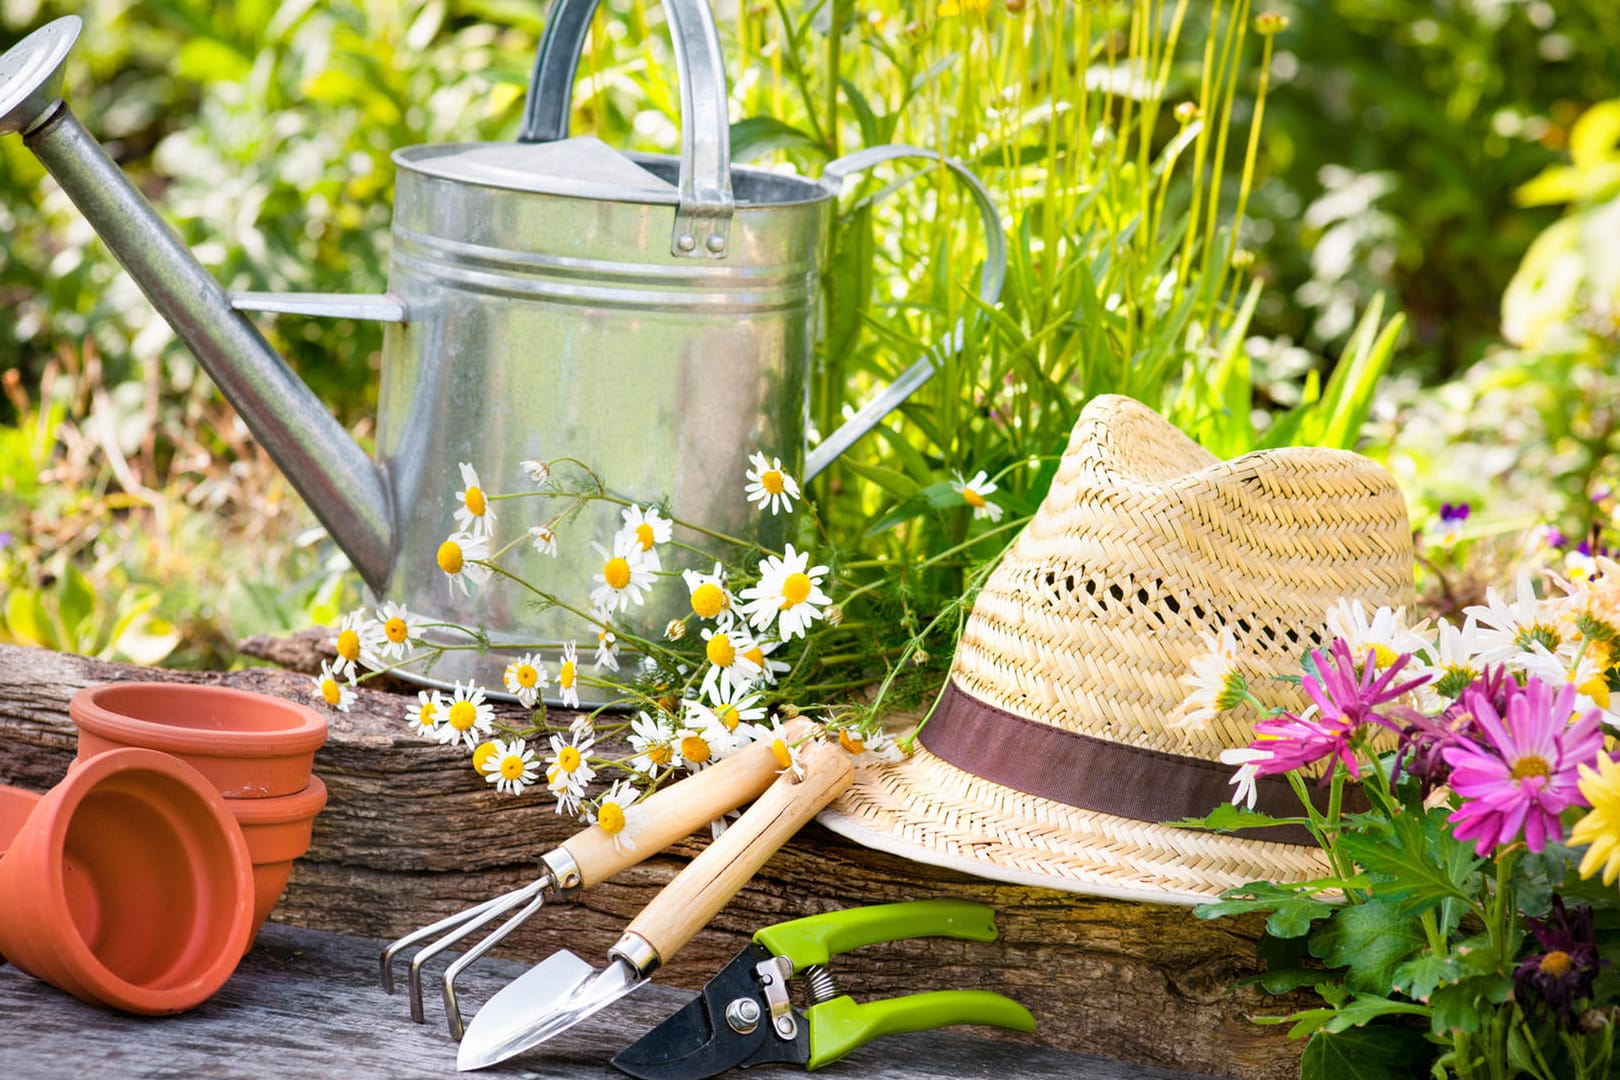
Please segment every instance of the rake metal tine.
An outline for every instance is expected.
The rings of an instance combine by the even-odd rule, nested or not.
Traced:
[[[382,986],[389,995],[396,991],[392,971],[392,963],[399,953],[425,940],[435,937],[475,916],[504,899],[505,895],[495,897],[441,919],[398,939],[384,949],[380,958],[380,970]]]
[[[475,916],[457,929],[419,951],[410,962],[408,982],[411,1018],[417,1023],[425,1022],[422,997],[421,969],[428,960],[519,905],[527,902],[537,894],[541,895],[551,883],[549,878],[542,877],[519,889],[509,892],[482,906]]]
[[[465,1031],[455,993],[455,981],[464,970],[483,956],[542,907],[546,900],[546,894],[542,892],[534,897],[524,908],[513,915],[497,929],[483,938],[479,943],[452,963],[442,975],[442,992],[447,1021],[452,1037],[459,1041]]]

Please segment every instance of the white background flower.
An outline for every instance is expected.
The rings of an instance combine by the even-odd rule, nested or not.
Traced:
[[[470,681],[464,685],[456,681],[451,697],[445,700],[442,719],[438,733],[441,742],[450,745],[463,744],[470,748],[475,747],[485,734],[492,730],[494,714],[492,705],[487,702],[484,690]]]
[[[829,572],[826,566],[809,567],[809,554],[797,552],[792,544],[787,544],[784,557],[767,556],[759,565],[759,581],[738,594],[746,602],[741,610],[755,630],[766,631],[776,624],[777,633],[784,641],[802,635],[812,622],[823,617],[823,607],[831,601],[820,589],[820,580]]]
[[[633,851],[637,850],[636,837],[645,821],[645,808],[639,804],[640,793],[626,780],[619,780],[607,790],[588,813],[588,821],[611,835],[616,851]]]
[[[653,585],[654,577],[652,569],[643,561],[640,547],[633,537],[622,531],[614,535],[614,547],[611,553],[593,540],[592,546],[603,559],[603,569],[592,578],[598,585],[590,594],[591,605],[599,612],[610,614],[622,612],[632,603],[640,606],[644,601],[644,594]]]
[[[539,698],[540,691],[548,685],[548,677],[539,657],[533,654],[526,654],[507,666],[504,672],[503,679],[507,691],[515,695],[524,707],[533,709]]]
[[[661,516],[657,508],[651,506],[643,508],[633,506],[622,509],[621,516],[624,523],[621,532],[627,535],[631,546],[640,550],[642,562],[651,570],[656,572],[662,569],[661,560],[655,545],[669,542],[672,535],[672,524],[670,520]],[[619,547],[616,539],[615,550]]]
[[[575,643],[571,641],[564,645],[558,676],[560,699],[565,707],[574,708],[579,707],[577,650]]]
[[[799,498],[799,488],[793,477],[783,470],[780,459],[773,457],[768,462],[763,453],[756,452],[750,456],[750,468],[746,471],[747,485],[744,490],[748,501],[755,503],[763,510],[767,509],[774,514],[792,509],[794,501]]]
[[[437,565],[447,577],[452,598],[458,585],[465,596],[469,594],[468,582],[479,586],[487,581],[491,573],[489,568],[477,563],[490,558],[487,540],[466,533],[458,532],[447,538],[439,547],[436,556]]]
[[[530,538],[535,551],[539,554],[555,557],[557,553],[557,537],[553,529],[546,525],[538,525],[528,529],[527,534]]]
[[[964,480],[959,472],[954,477],[950,484],[973,510],[973,518],[987,518],[993,522],[999,522],[1004,512],[1000,506],[988,500],[988,496],[998,490],[997,485],[989,480],[985,471],[980,469],[971,479]]]
[[[486,782],[494,784],[499,791],[516,796],[537,779],[538,761],[533,750],[527,748],[524,740],[516,739],[509,742],[496,741],[494,750],[484,768]]]
[[[329,706],[340,711],[347,712],[355,697],[354,692],[340,681],[333,671],[329,662],[323,661],[320,674],[313,679],[314,687],[314,694]]]
[[[455,511],[455,518],[459,530],[487,539],[493,535],[493,522],[496,515],[480,483],[477,472],[471,464],[463,462],[458,464],[464,488],[455,494],[460,507]]]
[[[419,690],[417,707],[407,711],[407,721],[413,733],[426,739],[437,740],[439,736],[438,727],[444,716],[444,706],[440,690]]]

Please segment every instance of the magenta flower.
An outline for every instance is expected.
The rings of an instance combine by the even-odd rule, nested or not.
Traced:
[[[1557,690],[1531,675],[1523,688],[1510,693],[1502,716],[1485,695],[1470,687],[1462,697],[1486,738],[1485,745],[1460,740],[1440,752],[1452,769],[1450,785],[1464,802],[1450,817],[1458,840],[1474,840],[1476,853],[1482,856],[1521,837],[1532,852],[1542,852],[1549,836],[1561,842],[1564,834],[1559,814],[1571,805],[1590,805],[1578,789],[1577,765],[1595,763],[1603,742],[1598,709],[1570,722],[1577,689],[1569,684]]]
[[[1395,679],[1411,658],[1403,653],[1385,670],[1379,671],[1375,652],[1371,649],[1359,673],[1347,641],[1337,637],[1331,645],[1332,663],[1319,649],[1311,652],[1316,674],[1303,677],[1301,685],[1316,707],[1301,714],[1286,713],[1255,724],[1256,739],[1250,747],[1270,751],[1273,757],[1259,764],[1258,776],[1284,773],[1330,757],[1342,762],[1351,776],[1359,779],[1359,769],[1351,744],[1362,727],[1370,720],[1400,730],[1376,711],[1379,706],[1392,702],[1427,681],[1427,675],[1396,684]]]

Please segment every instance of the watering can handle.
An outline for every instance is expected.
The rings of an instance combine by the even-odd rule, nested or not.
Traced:
[[[719,35],[707,0],[661,0],[673,41],[681,99],[681,158],[678,183],[679,199],[670,251],[676,257],[724,258],[728,250],[729,223],[735,208],[731,185],[727,86]],[[555,0],[540,43],[526,101],[520,142],[549,142],[566,138],[575,77],[584,41],[600,0]]]
[[[999,299],[1005,278],[1007,255],[1006,240],[999,213],[982,183],[964,163],[936,152],[902,144],[866,148],[832,161],[824,170],[822,181],[836,196],[848,177],[888,161],[905,158],[918,158],[941,163],[966,185],[985,226],[986,252],[980,275],[978,298],[984,307],[993,307]],[[963,348],[966,322],[959,319],[950,332],[935,346],[809,452],[805,457],[804,479],[813,478],[931,378],[937,368]]]

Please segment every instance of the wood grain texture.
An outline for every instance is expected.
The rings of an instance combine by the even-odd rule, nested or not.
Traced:
[[[375,962],[381,941],[271,925],[220,993],[191,1013],[155,1020],[96,1009],[10,968],[0,968],[0,1076],[25,1080],[208,1078],[212,1080],[417,1080],[424,1077],[454,1077],[456,1047],[439,1023],[412,1025],[399,997],[386,996],[376,983]],[[993,1041],[967,1034],[983,1028],[894,1036],[868,1044],[824,1073],[831,1080],[951,1080],[1016,1076],[1028,1080],[1198,1080],[1192,1076],[1055,1050]],[[692,993],[654,983],[535,1049],[475,1075],[496,1080],[623,1080],[607,1060],[691,999]],[[490,959],[468,972],[469,1000],[480,1003],[526,968],[521,963]],[[802,1074],[774,1070],[759,1075],[784,1077]]]
[[[1304,1006],[1309,997],[1273,998],[1236,982],[1257,971],[1258,917],[1200,922],[1186,908],[1115,901],[988,881],[862,849],[810,824],[658,975],[661,984],[697,988],[735,954],[755,929],[770,923],[850,906],[943,896],[994,906],[1002,936],[998,942],[916,941],[877,946],[839,957],[836,969],[846,990],[864,999],[945,987],[994,990],[1021,1000],[1041,1022],[1034,1040],[1054,1047],[1198,1072],[1265,1080],[1296,1076],[1300,1045],[1250,1020]],[[578,829],[541,799],[501,797],[473,773],[464,754],[423,742],[408,733],[404,718],[416,697],[362,688],[350,714],[333,714],[331,735],[315,763],[331,794],[308,856],[299,862],[274,920],[387,940],[533,878],[538,857]],[[74,691],[95,682],[133,678],[217,682],[251,690],[308,699],[310,677],[269,668],[210,675],[140,669],[67,655],[0,646],[0,781],[42,791],[63,777],[75,747],[66,704]],[[576,902],[547,906],[504,944],[500,954],[533,963],[564,946],[591,960],[601,957],[632,919],[708,841],[700,834],[580,895]]]

